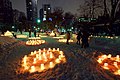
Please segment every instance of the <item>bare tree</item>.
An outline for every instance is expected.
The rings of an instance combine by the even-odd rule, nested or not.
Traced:
[[[106,4],[106,9],[108,9],[109,13],[110,20],[109,23],[110,24],[109,29],[111,36],[112,34],[113,28],[112,24],[113,26],[113,24],[116,20],[116,14],[118,7],[119,3],[120,5],[120,0],[105,0],[107,5]]]
[[[77,10],[83,15],[87,17],[89,17],[94,18],[100,16],[98,15],[103,15],[103,4],[100,4],[104,1],[102,0],[103,1],[99,0],[85,0],[84,5],[80,5],[80,9]]]

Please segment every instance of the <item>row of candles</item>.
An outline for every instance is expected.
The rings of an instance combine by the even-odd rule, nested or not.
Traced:
[[[48,69],[53,68],[54,68],[54,67],[56,64],[65,63],[66,61],[63,51],[60,51],[59,48],[55,49],[56,48],[50,49],[52,48],[46,49],[44,48],[43,50],[39,49],[38,51],[31,52],[31,54],[27,56],[28,55],[25,55],[22,61],[22,65],[25,71],[27,71],[31,73],[36,72],[41,72]]]
[[[28,40],[26,43],[26,45],[39,45],[46,42],[44,41],[46,40]]]
[[[109,36],[95,36],[91,35],[90,37],[97,37],[95,38],[99,37],[104,38],[112,39],[116,38],[117,40],[118,36],[113,37]]]
[[[112,55],[110,54],[108,55],[102,55],[98,57],[98,60],[97,60],[100,65],[105,69],[109,70],[115,74],[116,75],[120,75],[120,56],[118,54],[116,57],[112,57]]]
[[[66,42],[68,40],[66,39],[60,39],[57,41],[62,42]],[[70,39],[69,42],[74,42],[74,41]]]

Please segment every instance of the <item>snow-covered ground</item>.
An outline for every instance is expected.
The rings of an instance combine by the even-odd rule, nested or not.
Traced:
[[[3,42],[5,43],[4,46],[7,42],[11,43],[11,45],[7,45],[3,47],[1,47],[0,57],[1,56],[2,57],[0,60],[0,80],[120,80],[120,76],[116,76],[110,72],[100,67],[97,62],[96,59],[99,54],[101,54],[100,52],[107,54],[111,53],[113,55],[119,54],[120,56],[120,41],[117,41],[120,39],[112,40],[96,38],[92,38],[90,41],[90,47],[85,49],[81,48],[81,46],[76,44],[75,42],[68,45],[64,43],[60,43],[55,39],[51,37],[46,37],[41,39],[47,40],[46,41],[46,43],[39,46],[26,46],[24,41],[21,41],[9,38],[7,37],[4,41],[4,37],[0,37],[0,46],[3,46]],[[64,53],[66,57],[67,61],[67,63],[58,65],[55,66],[55,68],[47,70],[47,71],[39,73],[38,72],[30,74],[31,73],[25,73],[23,74],[19,72],[19,68],[21,67],[21,61],[23,57],[23,56],[28,54],[32,51],[40,49],[44,49],[42,48],[60,48]],[[1,55],[1,54],[5,54],[3,55]]]

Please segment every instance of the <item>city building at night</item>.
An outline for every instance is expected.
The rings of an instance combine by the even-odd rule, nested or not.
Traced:
[[[35,23],[37,18],[37,0],[26,0],[26,5],[27,17],[28,21],[31,21]]]
[[[44,12],[42,7],[39,11],[39,17],[42,22],[43,20]]]
[[[0,0],[0,29],[3,29],[1,30],[6,29],[4,30],[10,29],[13,22],[13,17],[12,8],[12,4],[10,0]],[[8,27],[8,25],[9,25],[9,26]]]
[[[42,9],[40,9],[39,14],[41,21],[49,20],[49,17],[51,13],[51,8],[50,4],[43,4],[42,7]]]

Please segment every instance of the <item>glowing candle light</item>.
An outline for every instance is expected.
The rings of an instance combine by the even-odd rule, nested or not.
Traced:
[[[57,49],[53,48],[53,52],[54,51]]]
[[[41,49],[39,49],[39,53],[41,53]]]
[[[31,66],[30,72],[35,72],[35,66]]]
[[[50,62],[49,67],[51,68],[55,67],[54,66],[53,62]]]
[[[47,49],[50,51],[51,51],[51,48]]]
[[[34,51],[34,55],[35,54],[38,52]]]
[[[38,71],[38,72],[42,72],[42,71],[50,68],[54,68],[55,65],[60,63],[64,63],[66,59],[63,57],[65,57],[63,52],[58,49],[60,48],[54,49],[56,48],[51,49],[49,48],[48,50],[42,49],[43,50],[39,49],[38,51],[31,52],[29,56],[28,54],[28,58],[27,55],[24,56],[22,61],[22,65],[25,71],[29,71],[30,73]],[[56,54],[57,53],[59,54]]]
[[[33,63],[35,64],[36,63],[36,59],[35,57]]]
[[[39,56],[41,56],[41,52],[39,52]]]
[[[103,59],[101,60],[107,59],[107,55],[102,55],[101,59]]]
[[[46,56],[46,54],[47,53],[43,52],[43,56]]]
[[[104,64],[103,68],[106,69],[110,69],[108,67],[108,63],[104,63]]]
[[[25,57],[23,59],[23,66],[26,67],[27,65],[27,56],[25,54]]]
[[[59,51],[59,48],[57,48],[57,51]]]
[[[54,53],[50,52],[50,58],[53,58],[53,54]]]
[[[27,55],[25,55],[24,58],[24,60],[27,60]]]
[[[39,56],[39,60],[42,60],[42,56],[40,54]]]
[[[115,72],[113,72],[115,73],[113,74],[120,75],[120,69],[119,69]]]
[[[48,61],[47,60],[46,54],[45,56],[42,57],[44,57],[44,61]]]
[[[34,55],[34,52],[31,52],[31,55]]]
[[[109,53],[108,58],[111,58],[111,54],[110,55]]]
[[[39,58],[39,54],[36,54],[36,58],[38,59]]]
[[[117,62],[114,62],[114,65],[117,69],[118,67],[118,66]]]
[[[45,47],[43,50],[44,51],[46,51]]]
[[[120,59],[118,54],[116,57],[116,61],[119,62],[120,62]]]
[[[58,58],[60,59],[58,60],[62,60],[62,59],[60,54]]]
[[[63,52],[61,51],[58,53],[63,54]]]
[[[64,57],[63,52],[60,56],[62,57],[60,58],[64,58],[65,56]]]
[[[44,64],[41,64],[40,66],[41,70],[44,70],[45,68]]]
[[[102,59],[100,58],[96,61],[98,61],[98,63],[102,63]]]
[[[60,63],[60,62],[59,58],[55,60],[56,63]]]
[[[47,55],[51,54],[49,53],[51,52],[47,51]]]

